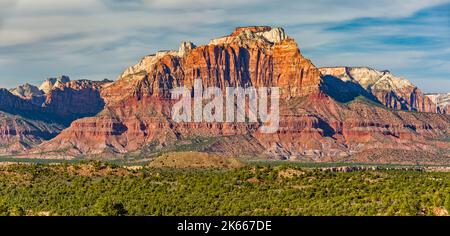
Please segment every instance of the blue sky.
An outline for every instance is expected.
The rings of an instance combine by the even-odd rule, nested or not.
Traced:
[[[229,34],[236,26],[255,25],[282,26],[290,36],[296,39],[303,54],[312,60],[316,66],[367,66],[381,70],[387,69],[396,75],[407,78],[427,92],[450,92],[450,0],[379,0],[375,1],[345,0],[340,1],[322,0],[309,1],[233,0],[223,1],[201,0],[65,0],[0,0],[0,87],[12,87],[25,82],[38,83],[48,77],[66,74],[75,79],[114,79],[128,66],[136,63],[142,56],[164,49],[177,49],[181,41],[189,40],[197,44],[207,43],[210,39]]]

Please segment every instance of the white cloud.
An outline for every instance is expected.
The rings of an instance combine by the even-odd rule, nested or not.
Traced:
[[[333,1],[326,0],[306,1],[300,3],[296,1],[273,1],[263,0],[241,1],[236,0],[222,1],[200,0],[149,0],[131,1],[143,4],[137,11],[112,11],[106,6],[111,5],[122,6],[125,1],[111,0],[68,0],[64,1],[54,0],[18,0],[17,4],[6,20],[5,28],[0,33],[0,45],[7,45],[25,43],[29,43],[57,35],[63,35],[68,33],[92,31],[94,30],[119,32],[141,28],[162,28],[188,31],[199,26],[225,23],[248,24],[262,24],[288,26],[294,24],[304,24],[346,21],[362,17],[402,17],[410,15],[418,10],[444,2],[444,0],[420,0],[344,1],[338,4]]]
[[[95,76],[115,78],[123,68],[136,62],[140,57],[160,49],[177,48],[180,40],[191,40],[198,44],[206,43],[209,39],[227,34],[234,26],[267,24],[285,27],[290,35],[298,41],[300,47],[310,51],[333,43],[356,38],[342,33],[324,31],[323,28],[330,23],[343,22],[363,17],[396,18],[410,16],[419,10],[450,1],[446,0],[390,0],[368,1],[350,0],[337,2],[329,0],[301,1],[239,0],[218,1],[206,0],[133,0],[126,3],[122,0],[38,0],[20,0],[12,1],[0,0],[0,16],[7,16],[0,23],[0,63],[8,62],[9,68],[0,72],[0,80],[7,77],[15,77],[18,82],[27,81],[32,74],[33,78],[58,73],[66,73],[79,76]],[[391,51],[378,55],[341,53],[337,55],[319,56],[314,62],[321,65],[335,63],[338,59],[341,64],[367,63],[396,68],[406,68],[413,58],[421,58],[413,52],[399,52]],[[386,28],[373,28],[364,29],[365,36],[385,34],[413,34],[414,30],[395,27]],[[29,65],[28,72],[16,70],[25,62]],[[424,29],[420,34],[435,34]]]

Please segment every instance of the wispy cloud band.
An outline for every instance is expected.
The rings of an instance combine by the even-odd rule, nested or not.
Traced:
[[[210,39],[228,33],[236,26],[251,25],[270,25],[283,26],[291,36],[297,40],[304,54],[309,57],[319,66],[342,65],[365,65],[380,69],[389,69],[396,74],[407,77],[431,92],[449,90],[432,81],[449,81],[450,17],[450,2],[446,0],[402,0],[360,1],[354,0],[336,1],[326,0],[306,1],[234,0],[222,1],[200,0],[86,0],[82,1],[74,0],[59,1],[53,0],[0,0],[0,31],[0,86],[11,87],[23,82],[42,79],[57,74],[67,74],[80,78],[101,79],[105,77],[114,78],[127,66],[135,63],[140,57],[161,49],[177,48],[180,40],[191,40],[198,44],[206,43]]]

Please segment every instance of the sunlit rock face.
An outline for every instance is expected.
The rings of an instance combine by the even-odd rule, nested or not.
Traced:
[[[191,43],[182,43],[178,51],[162,51],[145,57],[137,64],[126,69],[119,79],[106,93],[112,93],[115,87],[129,88],[134,82],[145,79],[150,86],[142,93],[149,93],[160,96],[167,96],[170,89],[179,86],[192,86],[195,79],[201,79],[205,86],[217,85],[222,88],[231,86],[280,87],[283,97],[293,97],[304,96],[318,91],[320,82],[320,72],[310,61],[302,56],[296,42],[287,36],[282,28],[272,28],[267,26],[238,27],[229,36],[212,40],[209,44],[196,47]]]
[[[436,104],[429,98],[416,86],[406,79],[394,76],[393,74],[388,71],[379,71],[365,67],[333,67],[331,68],[320,68],[321,73],[326,76],[332,76],[346,82],[347,85],[355,86],[359,86],[372,95],[376,101],[390,108],[401,110],[406,110],[426,112],[437,112]],[[333,78],[328,77],[329,81]]]
[[[249,40],[260,41],[265,41],[271,43],[280,43],[288,38],[288,37],[283,28],[274,28],[266,26],[254,26],[250,27],[237,27],[231,35],[216,39],[211,40],[209,44],[217,45],[219,44],[242,43]]]
[[[437,106],[437,112],[443,114],[450,114],[450,93],[439,93],[437,94],[427,94],[426,96],[432,100]]]
[[[60,84],[64,84],[68,82],[70,82],[70,78],[67,76],[63,75],[56,78],[49,78],[44,81],[39,87],[39,90],[43,91],[46,94],[50,92],[55,86],[59,86]]]
[[[228,156],[245,156],[316,161],[335,161],[367,150],[395,148],[405,150],[420,150],[441,155],[441,150],[449,150],[448,142],[435,141],[449,133],[450,117],[438,114],[397,110],[391,108],[426,111],[430,110],[418,89],[407,81],[398,78],[386,71],[378,71],[367,68],[324,68],[320,71],[302,55],[295,41],[287,36],[283,29],[265,26],[237,27],[230,35],[216,39],[205,45],[196,46],[188,42],[183,42],[178,50],[161,51],[145,57],[135,65],[126,69],[115,82],[102,85],[99,96],[105,101],[105,108],[96,115],[77,120],[53,139],[33,149],[30,153],[62,154],[57,150],[64,150],[65,155],[121,156],[127,153],[136,153],[143,155],[179,144],[200,145],[192,142],[193,138],[210,138],[214,141],[201,150]],[[210,123],[202,122],[176,123],[171,118],[171,107],[175,101],[170,99],[170,90],[180,86],[192,88],[195,79],[200,79],[204,87],[215,86],[223,89],[230,86],[280,87],[282,94],[280,106],[280,126],[278,131],[272,134],[258,133],[259,123]],[[341,101],[341,96],[347,92],[356,96],[347,96]]]

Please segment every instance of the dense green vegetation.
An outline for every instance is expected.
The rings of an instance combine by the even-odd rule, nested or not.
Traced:
[[[102,163],[84,163],[79,164],[45,165],[34,165],[28,164],[0,166],[0,215],[437,215],[447,214],[450,209],[450,173],[426,172],[391,170],[363,171],[350,173],[330,172],[293,166],[281,165],[274,166],[257,164],[239,169],[221,170],[177,170],[144,168],[139,170],[130,170]]]

